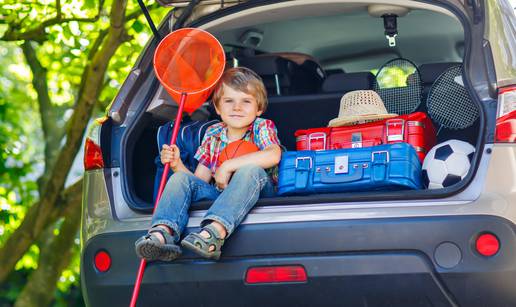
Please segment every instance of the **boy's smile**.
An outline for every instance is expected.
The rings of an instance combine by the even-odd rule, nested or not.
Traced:
[[[224,84],[223,87],[223,94],[217,107],[215,106],[217,114],[221,116],[223,122],[227,125],[228,131],[228,136],[231,140],[235,140],[241,138],[251,124],[252,124],[256,117],[261,115],[262,111],[258,109],[258,104],[255,97],[251,94],[250,94],[236,90]]]

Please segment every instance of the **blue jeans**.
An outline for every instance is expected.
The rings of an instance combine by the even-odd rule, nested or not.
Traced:
[[[225,190],[220,192],[212,185],[189,173],[177,172],[170,177],[164,189],[162,196],[154,213],[151,226],[166,225],[172,229],[175,242],[179,241],[188,221],[188,210],[192,202],[203,200],[215,200],[201,222],[202,227],[214,220],[225,226],[228,237],[240,223],[256,203],[260,197],[273,197],[275,193],[274,187],[269,177],[261,167],[254,165],[246,165],[235,172]]]

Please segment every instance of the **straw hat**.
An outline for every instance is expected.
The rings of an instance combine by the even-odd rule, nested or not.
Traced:
[[[333,127],[344,126],[368,122],[375,121],[398,116],[398,114],[388,113],[380,96],[375,91],[369,90],[358,90],[346,93],[342,98],[340,102],[340,108],[338,117],[329,122],[328,126]]]

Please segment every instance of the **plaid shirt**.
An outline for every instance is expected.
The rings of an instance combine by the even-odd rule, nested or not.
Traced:
[[[202,142],[195,155],[195,158],[202,164],[211,170],[212,174],[215,174],[217,167],[217,161],[220,154],[229,142],[227,135],[227,125],[222,122],[210,126],[206,131]],[[275,144],[280,145],[280,142],[277,136],[277,130],[273,122],[269,120],[257,117],[252,125],[249,126],[248,130],[244,135],[243,140],[250,141],[254,143],[260,150],[264,150],[267,147]],[[274,167],[267,170],[274,182],[277,182],[277,167]],[[250,140],[252,134],[254,140]]]

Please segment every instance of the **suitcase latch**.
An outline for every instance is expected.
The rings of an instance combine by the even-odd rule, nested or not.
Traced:
[[[418,121],[407,121],[407,126],[414,127],[422,127],[424,130],[425,126],[424,122]]]
[[[297,157],[295,161],[295,167],[297,170],[298,166],[298,161],[308,160],[309,162],[309,169],[313,168],[312,167],[312,158],[307,156],[303,157]]]
[[[385,154],[385,160],[383,159],[381,159],[382,161],[379,163],[387,163],[390,161],[389,152],[385,150],[381,150],[383,151],[373,151],[371,154],[371,162],[373,162],[375,161],[375,157],[378,156],[378,161],[382,155]]]
[[[351,148],[361,148],[363,147],[362,140],[362,133],[358,132],[354,133],[353,132],[351,139]]]
[[[348,173],[348,161],[349,159],[347,155],[343,156],[336,156],[335,158],[335,162],[334,173],[337,174]]]
[[[386,130],[387,142],[396,141],[402,141],[404,140],[405,120],[401,119],[390,119],[392,120],[388,120],[385,122],[386,126]],[[393,130],[397,128],[399,127],[397,126],[401,126],[400,133],[393,133],[391,134],[389,130]]]
[[[322,132],[315,132],[308,135],[308,150],[312,150],[312,140],[321,140],[322,138],[323,144],[323,148],[321,149],[316,149],[319,150],[324,150],[326,149],[326,145],[327,137],[326,133]]]

